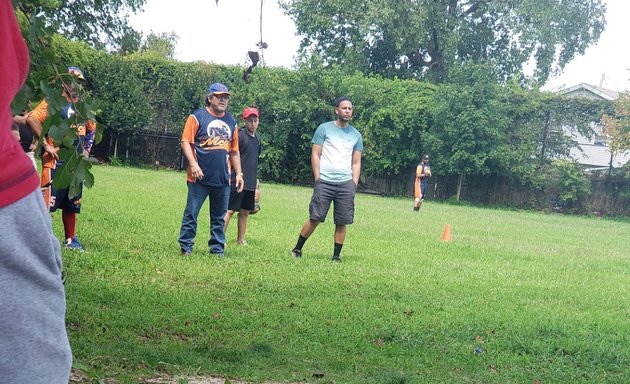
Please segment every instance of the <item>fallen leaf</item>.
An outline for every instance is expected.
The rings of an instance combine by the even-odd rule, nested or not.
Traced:
[[[214,318],[220,318],[221,316],[221,314],[219,313],[213,313],[212,316]]]
[[[375,343],[377,347],[382,347],[384,344],[384,340],[382,338],[378,338],[380,339],[377,339]]]

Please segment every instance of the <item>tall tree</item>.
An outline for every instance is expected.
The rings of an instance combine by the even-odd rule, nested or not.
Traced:
[[[104,48],[108,46],[112,48],[118,48],[123,38],[129,34],[132,30],[128,23],[129,12],[135,13],[141,9],[147,0],[102,0],[98,1],[86,0],[19,0],[14,2],[15,6],[33,23],[42,23],[70,39],[82,41],[96,48]]]
[[[583,53],[587,47],[597,41],[605,25],[603,0],[503,0],[497,1],[479,0],[281,0],[282,7],[295,21],[298,33],[302,35],[301,51],[306,56],[316,52],[328,63],[344,64],[364,72],[388,76],[426,78],[437,83],[447,80],[450,68],[456,63],[471,62],[491,62],[498,70],[497,74],[502,81],[519,75],[530,60],[534,63],[533,79],[542,85],[551,74],[558,72],[577,54]]]
[[[464,180],[467,176],[490,174],[493,170],[492,164],[501,163],[509,150],[507,146],[507,135],[511,121],[507,115],[508,107],[506,103],[502,103],[501,88],[494,78],[493,72],[484,66],[470,64],[457,70],[453,77],[455,83],[441,86],[436,93],[434,115],[434,134],[438,139],[439,143],[435,151],[440,154],[436,166],[447,174],[457,174],[459,178],[456,197],[459,200]]]
[[[611,159],[609,173],[612,172],[612,159],[621,152],[630,150],[630,92],[623,92],[613,103],[613,113],[603,115],[604,131],[608,138],[608,142],[611,153]]]
[[[155,53],[164,58],[173,59],[175,52],[175,47],[179,38],[175,32],[169,32],[155,33],[151,31],[146,38],[141,48],[142,51]]]

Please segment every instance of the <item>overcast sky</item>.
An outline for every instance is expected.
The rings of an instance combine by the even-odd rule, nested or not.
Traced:
[[[260,24],[261,0],[219,0],[218,6],[214,0],[179,0],[166,2],[162,0],[147,0],[143,13],[131,16],[131,22],[134,27],[146,33],[153,31],[157,33],[174,31],[179,37],[176,49],[176,59],[183,61],[200,60],[224,64],[248,64],[247,51],[258,49],[256,44],[261,41]],[[545,88],[552,90],[575,85],[583,82],[619,91],[630,90],[630,18],[630,0],[605,0],[608,9],[606,15],[607,25],[597,45],[591,46],[584,54],[576,58],[566,66],[562,75],[549,81]],[[281,11],[276,0],[262,0],[262,38],[268,45],[263,54],[267,65],[291,67],[299,44],[299,39],[295,34],[295,26],[292,20]]]

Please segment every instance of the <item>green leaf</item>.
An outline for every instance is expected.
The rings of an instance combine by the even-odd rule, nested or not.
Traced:
[[[53,119],[48,118],[51,120],[50,125],[51,123],[49,130],[47,131],[48,135],[52,138],[55,143],[59,143],[62,142],[70,128],[66,122],[58,118],[57,124],[53,125]]]
[[[56,169],[55,174],[53,181],[53,187],[56,189],[62,189],[71,186],[76,168],[79,163],[79,157],[76,150],[68,148],[61,148],[58,152],[59,159],[63,162],[61,166]]]

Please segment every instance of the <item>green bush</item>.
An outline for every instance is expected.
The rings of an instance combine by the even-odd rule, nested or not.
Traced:
[[[588,211],[588,198],[590,194],[591,187],[591,183],[582,170],[577,162],[566,160],[555,160],[548,169],[548,180],[546,189],[548,194],[555,197],[556,201],[556,207],[562,210],[572,213],[580,213]]]

